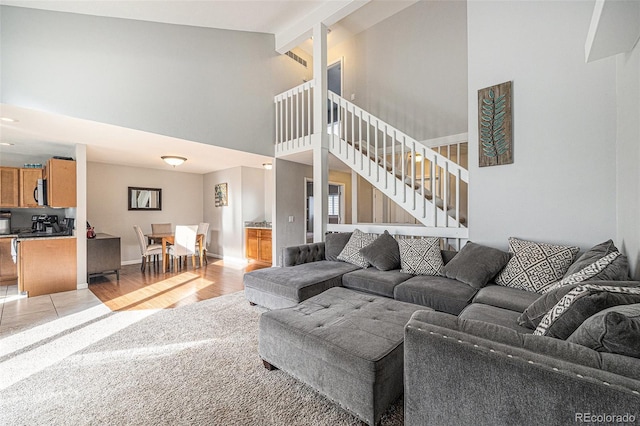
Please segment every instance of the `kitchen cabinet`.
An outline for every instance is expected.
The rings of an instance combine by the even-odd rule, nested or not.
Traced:
[[[87,265],[88,283],[91,277],[109,274],[110,273],[116,273],[118,281],[121,267],[120,237],[118,237],[103,233],[98,233],[95,238],[87,239]]]
[[[0,285],[11,285],[17,283],[17,266],[14,262],[11,253],[11,248],[12,238],[8,237],[0,238]]]
[[[34,192],[37,187],[38,179],[43,179],[43,170],[39,168],[30,168],[28,169],[20,169],[20,207],[40,207],[34,196]]]
[[[18,288],[20,292],[27,292],[29,297],[77,289],[77,258],[76,251],[77,243],[75,237],[42,237],[44,238],[20,239],[18,245]]]
[[[246,228],[246,238],[245,242],[246,252],[246,258],[266,263],[272,263],[272,232],[270,229],[250,228]]]
[[[45,174],[47,181],[47,200],[49,206],[58,208],[73,207],[77,207],[76,196],[76,162],[71,160],[55,159],[50,159],[47,163]]]
[[[0,167],[0,207],[18,207],[19,203],[19,171],[20,169],[12,167]]]

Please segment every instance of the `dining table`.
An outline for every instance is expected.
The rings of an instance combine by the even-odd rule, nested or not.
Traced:
[[[156,242],[160,241],[162,246],[162,268],[163,272],[167,270],[167,244],[174,244],[175,240],[175,233],[158,233],[154,234],[146,234],[146,237],[150,240]],[[196,238],[196,242],[198,246],[198,250],[200,262],[200,265],[203,265],[204,251],[204,243],[203,245],[205,234],[197,234]]]

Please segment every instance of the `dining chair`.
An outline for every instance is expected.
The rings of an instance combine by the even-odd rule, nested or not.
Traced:
[[[160,223],[156,224],[151,224],[152,232],[152,234],[171,234],[172,232],[172,224],[170,223]]]
[[[206,251],[208,246],[209,240],[209,233],[208,231],[209,227],[209,223],[199,223],[198,228],[197,234],[203,234],[204,236],[202,246],[202,258],[204,262],[204,263],[208,264],[208,260],[206,255]]]
[[[191,256],[194,269],[196,268],[195,257],[196,253],[197,255],[196,244],[198,225],[177,225],[174,238],[174,244],[167,248],[169,256],[173,258],[174,268],[177,269],[178,262],[182,256]]]
[[[147,239],[144,235],[141,229],[138,225],[134,225],[134,230],[136,233],[142,257],[141,271],[144,271],[150,256],[153,256],[154,262],[154,266],[158,256],[162,255],[162,248],[161,244],[148,244]]]

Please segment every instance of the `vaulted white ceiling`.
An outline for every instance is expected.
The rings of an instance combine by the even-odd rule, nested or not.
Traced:
[[[275,34],[282,47],[294,43],[310,53],[312,48],[304,27],[314,19],[319,19],[331,26],[330,47],[372,26],[416,2],[416,0],[180,0],[107,0],[103,1],[71,0],[0,0],[0,4],[4,5],[100,16],[174,24]],[[64,150],[80,140],[87,144],[87,159],[92,161],[152,168],[168,168],[159,159],[159,155],[170,154],[189,156],[189,160],[177,170],[196,173],[206,173],[240,165],[259,167],[269,158],[265,157],[118,127],[4,105],[0,105],[0,114],[20,119],[19,123],[0,123],[0,140],[15,143],[10,147],[0,146],[0,155],[29,154],[49,151],[56,155],[67,155]],[[151,146],[155,154],[149,156]]]

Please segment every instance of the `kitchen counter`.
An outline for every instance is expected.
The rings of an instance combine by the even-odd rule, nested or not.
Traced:
[[[265,229],[269,230],[273,229],[271,227],[263,226],[245,226],[245,229]]]
[[[15,231],[11,234],[6,234],[0,235],[0,238],[16,238],[21,241],[34,239],[51,238],[76,238],[72,235],[68,235],[61,233],[47,233],[39,232],[41,233],[21,232],[15,232]]]

